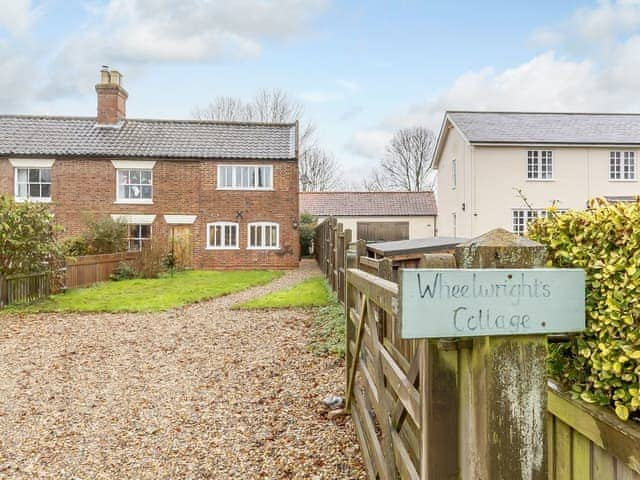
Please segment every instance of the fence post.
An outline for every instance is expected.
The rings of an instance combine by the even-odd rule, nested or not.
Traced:
[[[458,401],[457,397],[458,373],[458,352],[456,348],[443,348],[440,341],[433,339],[421,339],[420,367],[421,428],[420,479],[457,479],[459,470],[458,461]],[[456,261],[453,254],[425,254],[420,261],[420,268],[456,268]]]
[[[356,268],[358,259],[356,250],[351,245],[345,251],[345,257],[344,261],[345,269],[344,281],[345,295],[344,303],[345,315],[345,387],[349,382],[349,374],[352,365],[355,360],[353,357],[353,353],[350,348],[350,341],[355,338],[355,329],[352,321],[350,317],[350,310],[356,306],[357,298],[357,290],[348,284],[346,271],[351,268]],[[347,230],[350,237],[351,231]]]
[[[366,256],[367,252],[366,241],[361,239],[358,239],[356,243],[356,248],[357,258],[356,267],[354,268],[359,268],[360,257],[362,256]]]
[[[546,418],[547,402],[545,361],[547,348],[545,335],[519,335],[513,336],[474,337],[471,349],[461,349],[459,357],[459,452],[461,479],[466,480],[476,479],[547,480],[547,455]],[[458,268],[530,268],[543,266],[546,253],[545,246],[498,228],[458,246],[455,253]]]

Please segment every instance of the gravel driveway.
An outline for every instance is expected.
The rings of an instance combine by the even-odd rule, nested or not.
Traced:
[[[235,303],[286,287],[319,272],[313,262],[304,262],[299,270],[290,272],[270,284],[210,301],[159,314],[84,314],[13,316],[0,316],[0,478],[113,479],[236,479],[274,478],[337,479],[366,478],[350,420],[329,421],[319,401],[326,395],[343,392],[344,371],[341,362],[308,352],[310,314],[302,310],[257,311],[232,311],[228,308]]]

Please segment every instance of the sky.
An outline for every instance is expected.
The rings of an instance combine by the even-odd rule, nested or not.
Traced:
[[[281,88],[305,106],[305,119],[316,124],[316,141],[336,158],[348,187],[359,188],[361,178],[384,157],[386,145],[394,132],[403,127],[424,126],[438,132],[446,109],[489,110],[640,112],[640,0],[605,1],[539,0],[534,2],[397,0],[362,1],[336,0],[1,0],[0,9],[0,114],[96,115],[95,86],[103,63],[122,72],[129,97],[126,114],[131,118],[192,118],[195,108],[205,106],[220,95],[250,99],[260,88]]]

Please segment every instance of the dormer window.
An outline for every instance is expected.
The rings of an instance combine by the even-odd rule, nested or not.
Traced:
[[[530,180],[553,180],[553,153],[549,150],[529,150],[527,154],[527,178]]]

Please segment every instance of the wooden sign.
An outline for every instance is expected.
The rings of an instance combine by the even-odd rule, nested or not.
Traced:
[[[401,269],[400,274],[399,304],[400,303],[401,338],[433,338],[508,335],[543,334],[582,331],[585,326],[585,275],[582,269]]]

